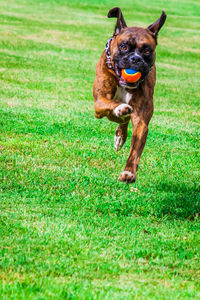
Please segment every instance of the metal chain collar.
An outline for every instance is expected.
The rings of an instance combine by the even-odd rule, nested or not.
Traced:
[[[105,46],[107,60],[106,62],[107,66],[109,69],[113,69],[113,67],[111,61],[110,46],[111,42],[113,39],[113,37],[112,37],[107,41],[106,46],[106,48]]]

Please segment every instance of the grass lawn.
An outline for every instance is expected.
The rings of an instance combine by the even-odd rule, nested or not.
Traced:
[[[199,152],[200,114],[199,96],[200,56],[200,2],[196,0],[173,1],[141,0],[112,1],[78,0],[73,1],[33,0],[9,0],[0,2],[0,152],[0,299],[7,299],[171,299],[200,299],[200,156]],[[149,127],[149,133],[138,171],[137,182],[131,185],[120,183],[117,179],[124,166],[128,156],[132,129],[130,124],[127,142],[119,153],[114,151],[113,140],[116,124],[104,119],[98,120],[94,118],[92,91],[96,63],[113,31],[115,20],[106,18],[107,10],[117,5],[122,8],[128,26],[147,26],[156,20],[164,9],[169,18],[160,32],[157,50],[157,82],[154,96],[155,112]]]

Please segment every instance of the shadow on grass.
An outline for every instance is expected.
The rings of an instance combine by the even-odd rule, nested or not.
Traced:
[[[158,207],[154,207],[156,213],[160,216],[164,216],[168,215],[177,218],[189,218],[193,219],[196,216],[200,214],[200,189],[198,185],[191,187],[189,187],[183,183],[167,182],[163,182],[158,184],[155,188],[159,193]],[[156,200],[155,202],[154,204],[156,204]]]
[[[194,187],[188,187],[181,184],[172,183],[168,182],[162,182],[155,185],[151,188],[146,188],[141,194],[131,193],[127,191],[127,194],[120,195],[119,194],[105,196],[101,199],[96,202],[96,209],[98,213],[109,214],[115,214],[119,216],[129,216],[133,215],[146,216],[150,215],[155,216],[158,218],[162,218],[166,217],[171,218],[185,219],[186,218],[192,220],[200,215],[200,194],[198,186]]]

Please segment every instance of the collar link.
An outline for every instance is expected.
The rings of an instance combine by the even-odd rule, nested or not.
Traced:
[[[105,49],[106,51],[106,58],[107,58],[106,62],[107,66],[109,69],[113,69],[113,67],[111,61],[110,46],[111,42],[113,39],[113,37],[112,37],[107,41]]]

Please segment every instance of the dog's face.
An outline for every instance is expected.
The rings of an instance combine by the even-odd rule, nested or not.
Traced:
[[[119,80],[119,84],[122,86],[126,86],[132,88],[136,88],[142,80],[144,80],[148,75],[155,60],[155,50],[156,44],[155,40],[152,36],[147,29],[140,28],[134,27],[129,28],[125,28],[116,36],[112,46],[111,53],[111,57],[113,61],[114,65],[114,69],[117,76]],[[138,82],[132,83],[127,83],[121,76],[121,69],[133,69],[140,72],[142,75]]]
[[[118,16],[117,22],[110,51],[114,69],[119,81],[119,85],[131,88],[137,88],[141,81],[143,81],[148,75],[155,61],[155,50],[157,42],[157,34],[160,29],[165,22],[166,16],[163,12],[160,18],[154,23],[147,28],[133,27],[127,27],[122,14],[120,8],[115,8],[109,11],[108,17]],[[121,75],[121,69],[133,69],[140,72],[142,76],[137,82],[133,83],[129,83],[124,80]]]

